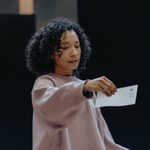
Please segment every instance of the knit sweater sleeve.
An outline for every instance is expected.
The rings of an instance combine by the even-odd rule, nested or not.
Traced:
[[[46,78],[39,78],[41,79],[37,79],[34,85],[32,92],[32,102],[34,110],[45,120],[50,124],[55,127],[62,128],[67,127],[73,120],[74,122],[75,117],[77,117],[81,109],[82,105],[88,98],[91,98],[91,96],[89,97],[89,93],[88,96],[87,96],[82,93],[85,81],[75,82],[71,82],[64,84],[63,85],[59,87],[55,87],[53,81]]]

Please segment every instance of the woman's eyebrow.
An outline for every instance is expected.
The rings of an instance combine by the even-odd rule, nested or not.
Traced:
[[[66,45],[70,43],[68,41],[64,41],[60,43],[62,44],[60,45]],[[80,44],[80,41],[75,41],[75,44]]]

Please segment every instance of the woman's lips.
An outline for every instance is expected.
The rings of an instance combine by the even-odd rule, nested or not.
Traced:
[[[68,61],[68,63],[75,63],[79,61],[77,60],[70,60],[72,61]]]

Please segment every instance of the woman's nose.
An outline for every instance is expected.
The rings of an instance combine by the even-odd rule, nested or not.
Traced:
[[[76,48],[72,48],[71,53],[70,52],[71,56],[79,55],[78,54],[78,52]]]

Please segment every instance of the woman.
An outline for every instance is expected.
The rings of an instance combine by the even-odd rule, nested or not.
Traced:
[[[37,78],[34,84],[32,91],[33,117],[33,150],[126,150],[128,149],[115,143],[110,133],[106,123],[99,109],[94,107],[95,97],[96,99],[95,92],[101,92],[108,96],[110,96],[116,92],[116,86],[108,78],[104,76],[91,80],[80,80],[77,76],[80,72],[84,70],[87,61],[91,53],[90,43],[82,28],[77,24],[65,18],[57,18],[52,20],[46,25],[33,35],[26,49],[27,65],[30,71],[37,75]]]

